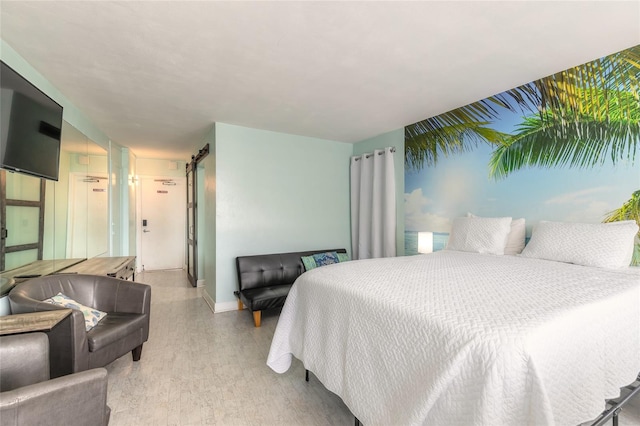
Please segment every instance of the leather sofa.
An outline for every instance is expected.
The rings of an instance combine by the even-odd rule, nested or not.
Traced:
[[[41,332],[0,337],[0,422],[3,426],[36,425],[108,425],[111,411],[107,405],[107,371],[103,367],[49,380],[49,344],[47,336]]]
[[[151,287],[145,284],[103,276],[72,274],[61,274],[40,277],[20,283],[9,292],[10,307],[13,314],[61,309],[61,306],[42,301],[61,293],[84,305],[108,313],[92,330],[86,331],[84,317],[81,311],[74,309],[70,316],[48,332],[50,343],[51,376],[55,377],[99,367],[103,367],[130,351],[134,361],[140,360],[143,343],[148,340],[149,332]]]
[[[236,265],[239,290],[234,293],[238,299],[238,309],[242,310],[245,305],[253,314],[255,327],[261,327],[261,311],[268,309],[278,308],[283,306],[290,289],[294,282],[305,270],[301,257],[326,252],[346,253],[346,249],[330,249],[326,250],[319,250],[261,255],[241,256],[236,258]]]

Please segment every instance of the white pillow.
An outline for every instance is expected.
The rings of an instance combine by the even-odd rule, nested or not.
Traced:
[[[638,231],[638,225],[633,221],[625,221],[594,224],[553,222],[541,221],[534,229],[530,240],[520,256],[525,257],[536,258],[596,267],[611,268],[624,268],[630,265],[633,253],[635,236]]]
[[[510,232],[508,236],[506,245],[504,251],[504,255],[515,255],[521,253],[525,246],[526,231],[525,220],[523,217],[518,219],[513,219],[511,223],[511,227]],[[469,217],[479,217],[469,212],[467,215]]]
[[[525,246],[526,231],[525,218],[520,218],[518,219],[513,219],[511,223],[511,227],[507,242],[505,248],[504,255],[515,255],[521,253]]]
[[[103,318],[108,315],[107,313],[81,304],[62,293],[58,293],[56,296],[43,300],[43,302],[78,310],[82,312],[85,320],[85,326],[86,332],[90,330]]]
[[[482,253],[499,255],[503,255],[508,237],[511,227],[512,217],[496,218],[462,217],[454,219],[450,235],[446,249],[451,250]]]

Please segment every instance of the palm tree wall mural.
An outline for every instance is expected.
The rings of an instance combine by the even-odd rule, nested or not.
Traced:
[[[517,211],[531,223],[538,220],[597,221],[635,220],[640,224],[640,171],[636,156],[640,139],[640,45],[555,74],[434,117],[405,127],[405,192],[406,228],[409,234],[422,230],[433,230],[447,236],[447,219],[465,213],[461,208],[481,210],[494,215],[515,215]],[[415,252],[413,235],[407,235],[406,253]],[[528,216],[532,213],[521,209],[525,204],[536,210],[531,221]],[[635,262],[640,261],[640,244],[636,244]],[[484,204],[478,193],[488,195]],[[482,168],[483,176],[473,174]]]

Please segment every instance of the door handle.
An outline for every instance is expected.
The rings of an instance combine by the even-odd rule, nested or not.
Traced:
[[[144,229],[143,231],[144,233],[151,232],[150,230]]]

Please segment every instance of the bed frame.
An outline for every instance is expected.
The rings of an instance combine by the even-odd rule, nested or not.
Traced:
[[[638,374],[636,380],[631,384],[621,388],[621,393],[619,397],[605,401],[607,408],[591,423],[586,423],[591,426],[601,426],[611,419],[613,426],[618,426],[618,417],[622,409],[634,396],[640,392],[640,374]]]
[[[621,388],[621,395],[617,398],[611,399],[606,401],[606,408],[594,421],[583,423],[578,426],[603,426],[607,421],[612,420],[612,426],[618,426],[619,421],[618,417],[623,407],[638,393],[640,393],[640,372],[635,381],[629,385]],[[363,426],[362,425],[358,418],[354,416],[354,425],[357,426]],[[309,370],[305,369],[305,381],[309,383]]]

